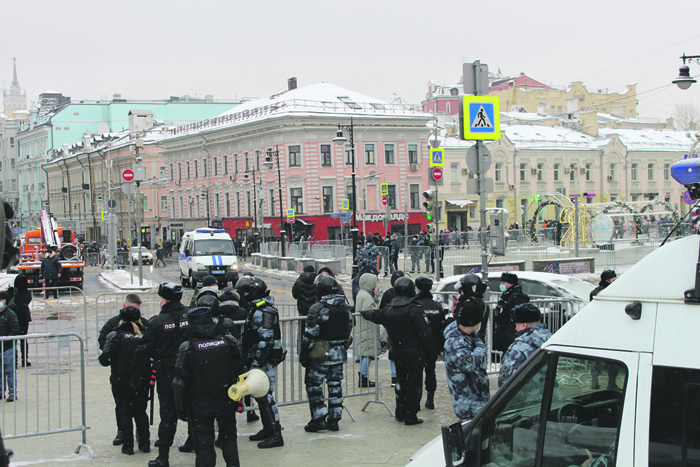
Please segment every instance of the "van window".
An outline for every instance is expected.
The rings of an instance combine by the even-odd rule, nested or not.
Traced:
[[[700,466],[700,370],[654,366],[653,370],[649,428],[649,466]]]
[[[621,420],[627,370],[623,364],[591,357],[557,355],[542,351],[536,354],[526,368],[526,375],[508,381],[501,399],[482,419],[480,465],[507,465],[525,467],[538,465],[555,466],[583,465],[588,459],[598,460],[608,467],[615,465],[616,442]]]
[[[208,239],[206,240],[198,240],[194,242],[194,252],[191,253],[196,256],[209,255],[225,255],[234,256],[233,243],[231,240],[219,239]]]

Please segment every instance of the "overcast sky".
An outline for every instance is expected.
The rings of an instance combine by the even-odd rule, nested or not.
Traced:
[[[49,88],[76,99],[98,99],[118,92],[126,99],[160,99],[175,95],[213,95],[217,99],[267,96],[286,89],[286,78],[296,76],[300,86],[325,81],[389,102],[397,95],[416,105],[425,97],[429,79],[438,83],[456,83],[462,74],[462,63],[478,59],[509,76],[524,73],[547,84],[562,86],[580,79],[591,90],[623,91],[628,83],[638,83],[640,117],[672,117],[676,104],[691,101],[700,109],[700,83],[683,92],[669,82],[677,76],[681,53],[700,54],[700,32],[696,27],[700,1],[564,1],[386,0],[324,1],[122,0],[114,3],[101,0],[0,0],[3,23],[0,33],[0,80],[6,89],[12,78],[12,57],[17,57],[19,81],[31,101]],[[692,64],[691,75],[700,75],[700,65]]]

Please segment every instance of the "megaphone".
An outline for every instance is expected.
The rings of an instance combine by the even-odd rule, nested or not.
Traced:
[[[238,382],[234,384],[229,388],[228,393],[229,397],[234,401],[238,401],[242,400],[244,396],[249,395],[256,399],[264,396],[270,391],[270,380],[267,374],[263,371],[257,368],[250,369],[250,371],[239,376]]]

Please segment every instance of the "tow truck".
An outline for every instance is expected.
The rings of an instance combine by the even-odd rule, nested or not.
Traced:
[[[40,216],[42,226],[33,230],[29,230],[25,236],[24,242],[20,249],[20,261],[17,267],[19,273],[27,276],[29,288],[40,288],[42,284],[39,275],[41,264],[49,246],[54,246],[58,248],[59,260],[62,266],[61,276],[57,286],[72,286],[82,289],[85,263],[82,254],[82,247],[72,229],[57,226],[55,220],[42,210]]]

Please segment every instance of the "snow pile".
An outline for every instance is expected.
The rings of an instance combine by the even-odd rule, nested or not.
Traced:
[[[10,287],[13,286],[15,278],[18,274],[12,274],[0,273],[0,290],[6,290]]]
[[[142,287],[139,283],[138,275],[136,273],[133,278],[133,284],[130,273],[124,270],[111,271],[101,272],[100,275],[103,280],[115,287],[121,290],[146,290],[154,288],[159,284],[144,278]]]

